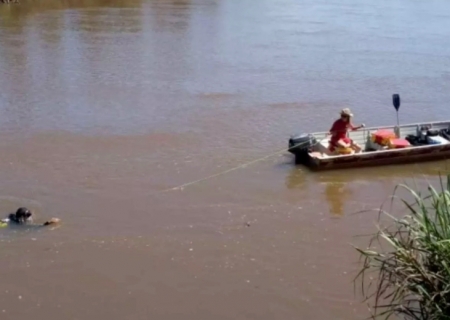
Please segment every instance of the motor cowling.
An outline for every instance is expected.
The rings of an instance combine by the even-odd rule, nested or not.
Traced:
[[[316,138],[311,134],[301,134],[297,135],[293,135],[289,140],[289,151],[292,153],[296,153],[299,151],[309,151],[309,149],[317,143]]]
[[[289,142],[289,152],[295,155],[296,163],[305,163],[309,160],[308,153],[311,149],[317,142],[316,138],[310,134],[300,134],[298,135],[294,135],[290,137]]]

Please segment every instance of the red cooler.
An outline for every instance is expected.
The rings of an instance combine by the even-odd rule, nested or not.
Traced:
[[[389,148],[392,149],[406,148],[410,146],[410,144],[407,140],[403,139],[391,139],[389,142]]]

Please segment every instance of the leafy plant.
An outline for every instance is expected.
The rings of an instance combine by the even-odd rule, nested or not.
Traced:
[[[428,189],[430,194],[425,197],[405,185],[400,185],[395,188],[404,188],[413,196],[413,203],[400,199],[407,210],[407,214],[401,218],[397,218],[383,210],[379,211],[393,223],[385,228],[378,227],[378,232],[372,237],[367,250],[355,248],[361,255],[363,265],[361,270],[355,279],[361,281],[362,290],[365,300],[372,303],[372,318],[380,318],[388,319],[394,316],[409,320],[439,320],[450,319],[450,174],[445,187],[441,178],[441,188],[439,192],[430,185]],[[388,244],[388,250],[382,249],[384,244]]]

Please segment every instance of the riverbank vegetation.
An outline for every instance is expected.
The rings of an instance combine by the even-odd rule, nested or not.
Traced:
[[[400,200],[407,210],[407,214],[399,219],[386,212],[380,210],[380,215],[387,217],[391,224],[387,227],[380,227],[369,243],[369,248],[365,250],[356,248],[361,255],[363,264],[360,272],[355,280],[358,287],[361,285],[364,298],[370,305],[373,318],[387,319],[396,316],[402,319],[413,320],[437,320],[450,319],[450,176],[447,176],[446,186],[442,180],[439,190],[429,186],[427,195],[422,195],[418,192],[404,185],[397,187],[396,191],[400,188],[406,189],[413,199],[412,201]]]

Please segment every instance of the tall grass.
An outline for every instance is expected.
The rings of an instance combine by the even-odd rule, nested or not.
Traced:
[[[390,319],[396,316],[401,319],[428,320],[437,320],[450,319],[450,174],[445,185],[441,178],[441,190],[437,191],[433,186],[428,187],[429,194],[425,196],[402,184],[396,188],[404,188],[413,196],[413,202],[401,200],[407,210],[407,214],[401,218],[397,218],[386,212],[382,211],[393,224],[385,228],[379,227],[377,232],[370,241],[368,249],[364,250],[356,248],[361,255],[363,266],[355,281],[361,282],[362,290],[365,300],[371,304],[372,318]],[[388,248],[382,249],[387,244]]]

